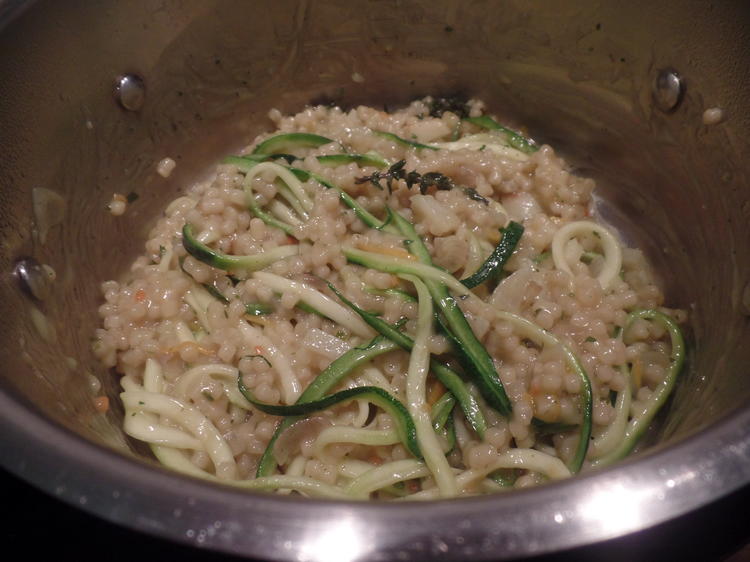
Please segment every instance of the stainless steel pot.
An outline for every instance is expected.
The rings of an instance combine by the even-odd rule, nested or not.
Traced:
[[[0,140],[3,156],[0,165],[0,314],[0,416],[2,465],[45,491],[121,525],[218,550],[256,557],[298,560],[512,558],[605,541],[672,520],[732,493],[750,483],[750,344],[750,186],[749,182],[750,76],[746,62],[750,16],[744,4],[684,0],[665,3],[403,1],[351,2],[203,0],[124,2],[7,2],[0,2]],[[239,492],[172,474],[160,468],[121,433],[116,378],[99,368],[88,347],[97,320],[98,282],[120,275],[140,248],[147,229],[165,203],[220,156],[269,126],[264,113],[272,106],[288,112],[312,101],[397,104],[422,94],[458,91],[481,97],[497,112],[527,126],[535,138],[555,145],[584,173],[599,179],[602,213],[648,250],[675,304],[691,310],[690,365],[649,448],[621,465],[529,491],[447,502],[390,505],[312,501]],[[32,209],[32,189],[48,188],[65,198],[65,217],[43,237]],[[38,301],[20,287],[29,275],[15,266],[22,256],[51,265],[58,274],[48,297]],[[105,209],[114,192],[139,194],[125,217],[112,217]],[[96,375],[113,406],[105,416],[94,411],[89,375]],[[167,155],[179,163],[168,181],[155,173],[155,164]],[[724,110],[722,123],[705,125],[703,111],[716,105]],[[114,85],[126,74],[143,80],[115,94]]]

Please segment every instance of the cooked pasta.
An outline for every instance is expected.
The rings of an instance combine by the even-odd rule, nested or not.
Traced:
[[[103,282],[102,326],[96,333],[95,353],[121,375],[125,433],[150,445],[157,460],[174,470],[252,490],[337,499],[429,499],[488,493],[545,483],[617,461],[632,451],[672,391],[685,355],[679,326],[687,314],[664,306],[664,296],[641,251],[624,246],[615,230],[597,219],[592,200],[593,180],[576,176],[550,146],[537,144],[485,114],[482,101],[450,105],[426,97],[390,114],[373,108],[310,107],[291,117],[270,111],[276,131],[260,136],[239,154],[226,156],[210,180],[190,186],[166,208],[124,280]]]

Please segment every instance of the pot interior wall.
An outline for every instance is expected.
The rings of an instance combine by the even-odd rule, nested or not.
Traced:
[[[666,6],[632,2],[627,12],[597,3],[457,2],[278,2],[202,1],[138,3],[39,2],[0,35],[0,129],[2,133],[0,288],[2,385],[46,415],[92,441],[139,454],[121,433],[117,378],[100,367],[89,349],[101,302],[100,281],[123,276],[162,207],[188,183],[210,172],[211,163],[270,127],[267,110],[296,111],[312,101],[396,105],[425,94],[463,93],[486,100],[490,110],[527,129],[534,138],[554,145],[581,173],[598,179],[602,214],[622,231],[626,239],[644,246],[667,287],[668,305],[690,311],[690,369],[684,374],[657,439],[678,440],[747,403],[748,327],[748,222],[747,139],[750,80],[737,45],[748,46],[739,7],[683,1]],[[11,272],[16,259],[29,254],[57,271],[53,296],[40,304],[24,296]],[[63,223],[51,229],[43,245],[32,213],[31,189],[48,187],[66,199]],[[651,84],[658,69],[678,68],[687,88],[677,111],[665,114],[652,106]],[[124,111],[113,99],[114,78],[129,71],[141,75],[146,85],[145,103],[138,112]],[[114,193],[138,193],[125,216],[115,217],[105,210]],[[94,410],[90,379],[97,377],[113,408],[104,416]],[[700,119],[705,108],[723,106],[727,121],[708,128]],[[46,340],[31,320],[33,307],[47,318],[57,333]],[[156,173],[156,163],[167,155],[176,159],[178,168],[167,180]]]

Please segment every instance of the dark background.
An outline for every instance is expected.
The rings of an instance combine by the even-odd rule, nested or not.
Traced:
[[[233,562],[239,558],[215,554],[134,532],[111,524],[46,495],[7,472],[0,470],[0,514],[0,541],[8,552],[20,546],[23,559],[94,561],[102,562],[145,560],[200,562]],[[578,549],[558,555],[535,558],[533,562],[583,562],[605,560],[609,562],[669,561],[750,562],[750,485],[684,518],[658,526],[652,530],[609,542],[594,548]]]

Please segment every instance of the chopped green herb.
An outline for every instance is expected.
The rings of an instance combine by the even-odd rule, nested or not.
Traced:
[[[254,316],[259,316],[269,314],[273,311],[272,307],[270,305],[263,303],[245,303],[245,310],[247,315]]]
[[[590,336],[585,339],[585,342],[597,342],[597,339],[591,336]]]
[[[214,401],[214,398],[211,393],[207,390],[203,390],[201,393],[204,398],[205,398],[209,401]]]
[[[463,192],[471,199],[482,203],[489,206],[489,200],[480,195],[474,188],[466,187],[462,188]]]
[[[470,108],[465,96],[457,95],[451,95],[446,97],[439,97],[433,98],[429,104],[430,116],[435,117],[441,117],[446,111],[450,111],[460,118],[465,118],[469,116]],[[452,31],[453,27],[447,26],[445,31]]]
[[[258,354],[253,354],[251,355],[246,355],[242,357],[245,358],[245,357],[252,358],[258,358],[262,360],[266,363],[268,367],[272,367],[271,363],[270,362],[265,356]]]
[[[414,170],[409,172],[405,170],[406,160],[400,160],[392,165],[384,172],[374,172],[373,174],[355,179],[355,183],[360,184],[370,182],[379,189],[384,189],[380,181],[384,180],[390,193],[392,190],[392,184],[394,180],[404,180],[409,189],[415,185],[419,186],[420,193],[424,194],[430,186],[434,186],[439,190],[447,190],[451,189],[455,186],[450,178],[439,172],[430,172],[422,174]]]
[[[135,192],[132,191],[126,195],[126,200],[128,203],[132,203],[136,201],[139,197],[139,195]]]

